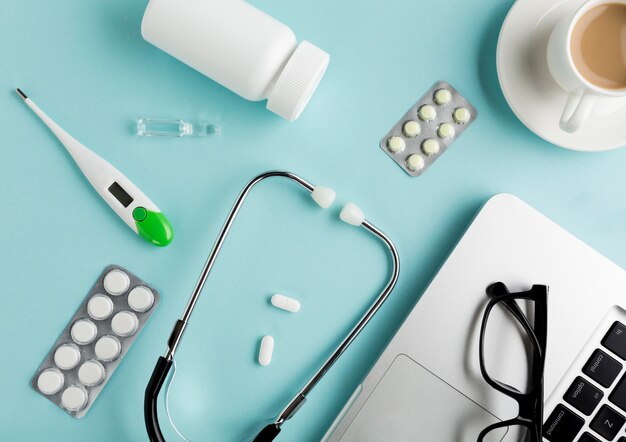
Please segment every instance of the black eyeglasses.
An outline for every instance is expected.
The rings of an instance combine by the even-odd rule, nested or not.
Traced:
[[[533,285],[531,289],[525,292],[511,293],[501,281],[487,287],[486,292],[491,299],[487,305],[483,316],[480,334],[480,367],[483,378],[493,388],[516,401],[519,407],[518,417],[493,424],[485,428],[479,435],[477,441],[482,442],[490,432],[507,427],[516,428],[520,435],[526,435],[519,439],[531,442],[542,442],[543,408],[543,378],[547,333],[547,301],[548,287],[543,285]],[[528,361],[525,379],[510,379],[512,375],[507,376],[507,369],[501,367],[508,362],[491,358],[486,362],[487,347],[485,341],[496,344],[488,347],[491,351],[501,349],[505,346],[518,345],[527,356]],[[520,338],[518,342],[502,342],[502,333],[503,321],[513,321]],[[508,373],[519,373],[519,367],[510,367]],[[506,377],[506,381],[496,379],[489,373],[499,373],[497,377]],[[520,301],[527,306],[528,315],[522,310]]]

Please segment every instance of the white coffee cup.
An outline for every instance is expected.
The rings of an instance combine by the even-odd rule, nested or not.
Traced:
[[[609,89],[598,86],[587,80],[579,71],[575,65],[571,51],[571,39],[574,28],[582,16],[591,9],[602,4],[626,4],[626,0],[588,0],[573,13],[561,19],[551,34],[548,45],[547,56],[549,69],[556,82],[569,94],[559,123],[562,130],[572,133],[580,129],[592,113],[600,111],[600,107],[613,107],[610,102],[617,101],[624,101],[618,99],[626,97],[626,88],[620,89]],[[621,102],[619,108],[623,106]]]

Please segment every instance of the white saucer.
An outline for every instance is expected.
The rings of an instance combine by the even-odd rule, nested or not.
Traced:
[[[596,105],[596,109],[602,108],[604,115],[597,112],[573,135],[561,130],[558,123],[568,95],[554,81],[547,67],[547,45],[549,37],[556,23],[567,14],[578,8],[586,0],[564,0],[560,1],[536,0],[517,0],[507,16],[500,33],[497,49],[497,69],[500,86],[509,105],[517,116],[529,129],[542,138],[558,146],[579,151],[602,151],[616,148],[626,145],[626,100],[611,101],[604,99]]]

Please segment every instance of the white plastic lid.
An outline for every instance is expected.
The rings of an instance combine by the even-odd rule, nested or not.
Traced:
[[[329,54],[307,41],[302,41],[295,50],[283,69],[269,95],[267,103],[267,109],[292,122],[299,117],[314,93],[326,70],[329,62]]]

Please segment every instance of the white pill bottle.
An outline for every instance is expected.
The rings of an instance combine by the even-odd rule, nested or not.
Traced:
[[[294,33],[289,27],[242,0],[150,0],[142,20],[142,36],[147,41],[248,100],[255,101],[267,99],[267,109],[291,121],[295,120],[305,108],[324,74],[329,62],[329,55],[306,40],[298,44]]]

